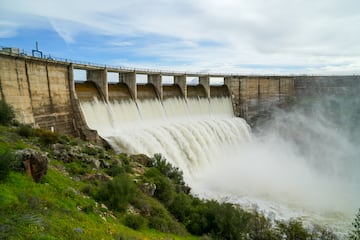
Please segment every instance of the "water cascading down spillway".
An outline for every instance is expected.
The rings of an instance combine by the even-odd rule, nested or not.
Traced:
[[[183,170],[185,179],[189,181],[199,168],[210,161],[212,153],[221,145],[233,142],[249,141],[250,135],[249,128],[244,119],[234,117],[231,100],[228,96],[210,98],[198,97],[191,97],[185,100],[182,96],[167,97],[161,102],[152,93],[151,86],[142,85],[137,102],[129,98],[120,100],[115,98],[106,103],[98,99],[80,98],[82,109],[89,127],[97,130],[100,136],[107,140],[116,151],[134,154],[142,153],[151,156],[156,153],[160,153],[170,162]],[[172,94],[177,89],[172,89]],[[115,89],[115,85],[110,88]]]

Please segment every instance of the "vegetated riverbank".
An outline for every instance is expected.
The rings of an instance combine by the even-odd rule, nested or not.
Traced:
[[[72,138],[18,124],[17,126],[0,126],[0,235],[0,239],[284,239],[337,239],[335,235],[328,230],[320,226],[305,228],[300,220],[294,219],[286,222],[274,221],[255,211],[246,211],[233,204],[202,200],[191,195],[190,189],[184,182],[180,171],[166,162],[160,154],[150,158],[144,155],[116,154],[111,150]]]

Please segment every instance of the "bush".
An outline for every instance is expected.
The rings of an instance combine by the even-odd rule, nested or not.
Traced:
[[[176,194],[174,185],[172,183],[169,179],[160,173],[158,169],[152,168],[151,168],[146,171],[145,176],[146,177],[152,182],[156,185],[156,189],[154,195],[160,201],[167,206],[169,206],[172,202]]]
[[[125,173],[127,171],[124,168],[124,167],[117,165],[113,165],[115,166],[112,166],[109,168],[105,170],[108,175],[114,177]]]
[[[183,174],[181,170],[178,169],[180,168],[174,167],[169,163],[167,162],[165,158],[163,158],[161,154],[155,154],[150,163],[150,166],[148,167],[154,167],[158,169],[161,173],[170,179],[171,179],[174,184],[184,185],[185,183],[183,178]]]
[[[26,137],[30,137],[35,136],[35,131],[30,125],[26,124],[20,124],[18,130],[17,128],[17,133],[21,136]]]
[[[318,225],[315,224],[312,228],[311,235],[311,239],[331,240],[338,240],[339,238],[329,229],[328,229],[325,227]]]
[[[192,200],[190,196],[183,193],[180,193],[179,195],[178,193],[169,207],[169,210],[172,215],[181,222],[184,223],[188,222],[190,214],[192,205],[191,207]]]
[[[349,239],[352,240],[360,240],[360,209],[359,209],[357,214],[352,224],[353,226],[353,228],[349,235]]]
[[[146,219],[140,215],[128,214],[125,217],[124,221],[125,225],[133,229],[137,230],[145,226],[146,222]]]
[[[0,181],[5,180],[9,174],[11,169],[11,155],[7,152],[0,154]]]
[[[170,228],[169,227],[169,222],[165,219],[161,217],[157,216],[151,216],[150,219],[149,227],[160,231],[163,232],[171,232]]]
[[[7,152],[0,153],[0,181],[5,180],[9,174],[11,170],[14,170],[18,168],[18,162],[16,159],[15,155],[12,153],[7,151]]]
[[[217,238],[232,239],[244,239],[246,235],[248,229],[247,228],[249,220],[248,214],[240,210],[235,208],[229,203],[225,203],[217,206],[215,204],[214,207],[218,209],[214,213],[214,217],[215,217],[213,226],[211,230],[211,235]],[[216,209],[212,208],[213,212]]]
[[[39,141],[43,144],[45,145],[49,145],[57,143],[62,142],[60,135],[56,133],[54,133],[50,131],[42,129],[36,129],[35,132],[35,136],[39,137]]]
[[[279,231],[279,233],[283,236],[285,236],[285,239],[292,240],[305,240],[309,238],[310,237],[310,233],[305,229],[301,221],[294,219],[289,220],[291,221],[285,222],[277,222],[277,227]]]
[[[15,118],[15,114],[13,108],[3,100],[0,100],[0,124],[2,125],[6,125],[10,124],[13,119]]]
[[[133,181],[127,176],[127,175],[123,174],[116,177],[112,180],[105,183],[101,186],[97,194],[97,199],[105,203],[110,209],[118,211],[122,211],[126,210],[128,203],[133,200],[135,192],[136,187]]]

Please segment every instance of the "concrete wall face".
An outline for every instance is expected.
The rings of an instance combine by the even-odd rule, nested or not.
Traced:
[[[1,96],[10,104],[15,108],[16,117],[20,122],[33,125],[44,129],[51,130],[52,128],[56,131],[63,133],[74,134],[73,119],[73,113],[70,96],[69,76],[68,67],[64,65],[61,65],[22,59],[18,59],[1,56],[0,61],[0,70]]]
[[[137,99],[137,95],[136,78],[136,74],[135,72],[132,72],[128,73],[120,74],[119,77],[120,81],[121,81],[127,85],[129,89],[131,95],[134,100]]]
[[[148,75],[148,83],[152,84],[154,86],[158,99],[162,100],[163,99],[163,95],[162,80],[162,76],[159,74],[152,74]]]
[[[176,84],[180,87],[182,94],[185,97],[183,98],[187,98],[187,94],[186,79],[186,75],[183,75],[179,76],[174,76],[174,84]]]
[[[100,70],[87,70],[87,81],[91,81],[95,83],[98,87],[100,91],[102,96],[107,103],[109,99],[108,88],[107,73],[106,69],[102,69]]]
[[[203,77],[199,77],[199,84],[202,85],[205,90],[206,96],[208,98],[210,98],[210,80],[209,76],[205,76]]]
[[[249,123],[255,122],[257,118],[266,116],[274,107],[281,106],[290,102],[294,94],[294,79],[291,77],[275,77],[260,76],[256,77],[235,77],[225,78],[225,83],[229,88],[233,103],[234,111],[236,116],[244,117]]]
[[[242,84],[239,78],[233,77],[227,77],[225,78],[224,79],[224,84],[228,87],[232,101],[234,112],[235,116],[239,117],[244,115],[243,112],[244,108],[243,110],[241,95],[241,84]]]
[[[31,102],[30,93],[26,71],[25,66],[25,62],[17,59],[4,57],[0,56],[0,84],[1,93],[0,97],[13,106],[16,114],[16,119],[23,123],[30,124],[34,124],[35,122]]]

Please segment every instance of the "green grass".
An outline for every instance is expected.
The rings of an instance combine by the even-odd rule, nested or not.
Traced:
[[[162,233],[146,228],[139,231],[135,231],[123,225],[118,217],[112,217],[113,213],[96,205],[93,199],[82,194],[79,190],[85,183],[72,180],[56,170],[50,168],[45,178],[44,183],[40,184],[34,182],[28,177],[20,173],[12,172],[6,182],[0,183],[0,226],[1,224],[0,238],[15,239],[115,239],[120,236],[124,239],[196,239],[195,237],[189,238]],[[86,212],[82,209],[91,209]]]
[[[95,170],[79,160],[71,163],[64,163],[58,160],[50,159],[48,171],[41,183],[36,183],[24,173],[11,171],[8,177],[0,183],[0,239],[101,239],[199,239],[186,233],[181,236],[160,232],[145,225],[136,231],[124,225],[125,212],[112,212],[95,201],[93,196],[84,194],[81,190],[89,184],[96,189],[97,185],[80,179],[75,176],[91,173],[103,173],[103,169]],[[37,149],[41,149],[51,152],[49,146],[44,146],[41,139],[33,136],[27,137],[20,137],[15,128],[0,126],[0,152],[13,151],[29,147]],[[155,209],[161,209],[164,213],[166,218],[176,222],[173,218],[158,201],[150,197],[142,195],[145,200]],[[86,147],[84,152],[92,155],[96,153],[92,150]],[[72,143],[82,143],[77,140]],[[112,153],[112,157],[119,158]],[[125,159],[125,155],[119,157]]]

